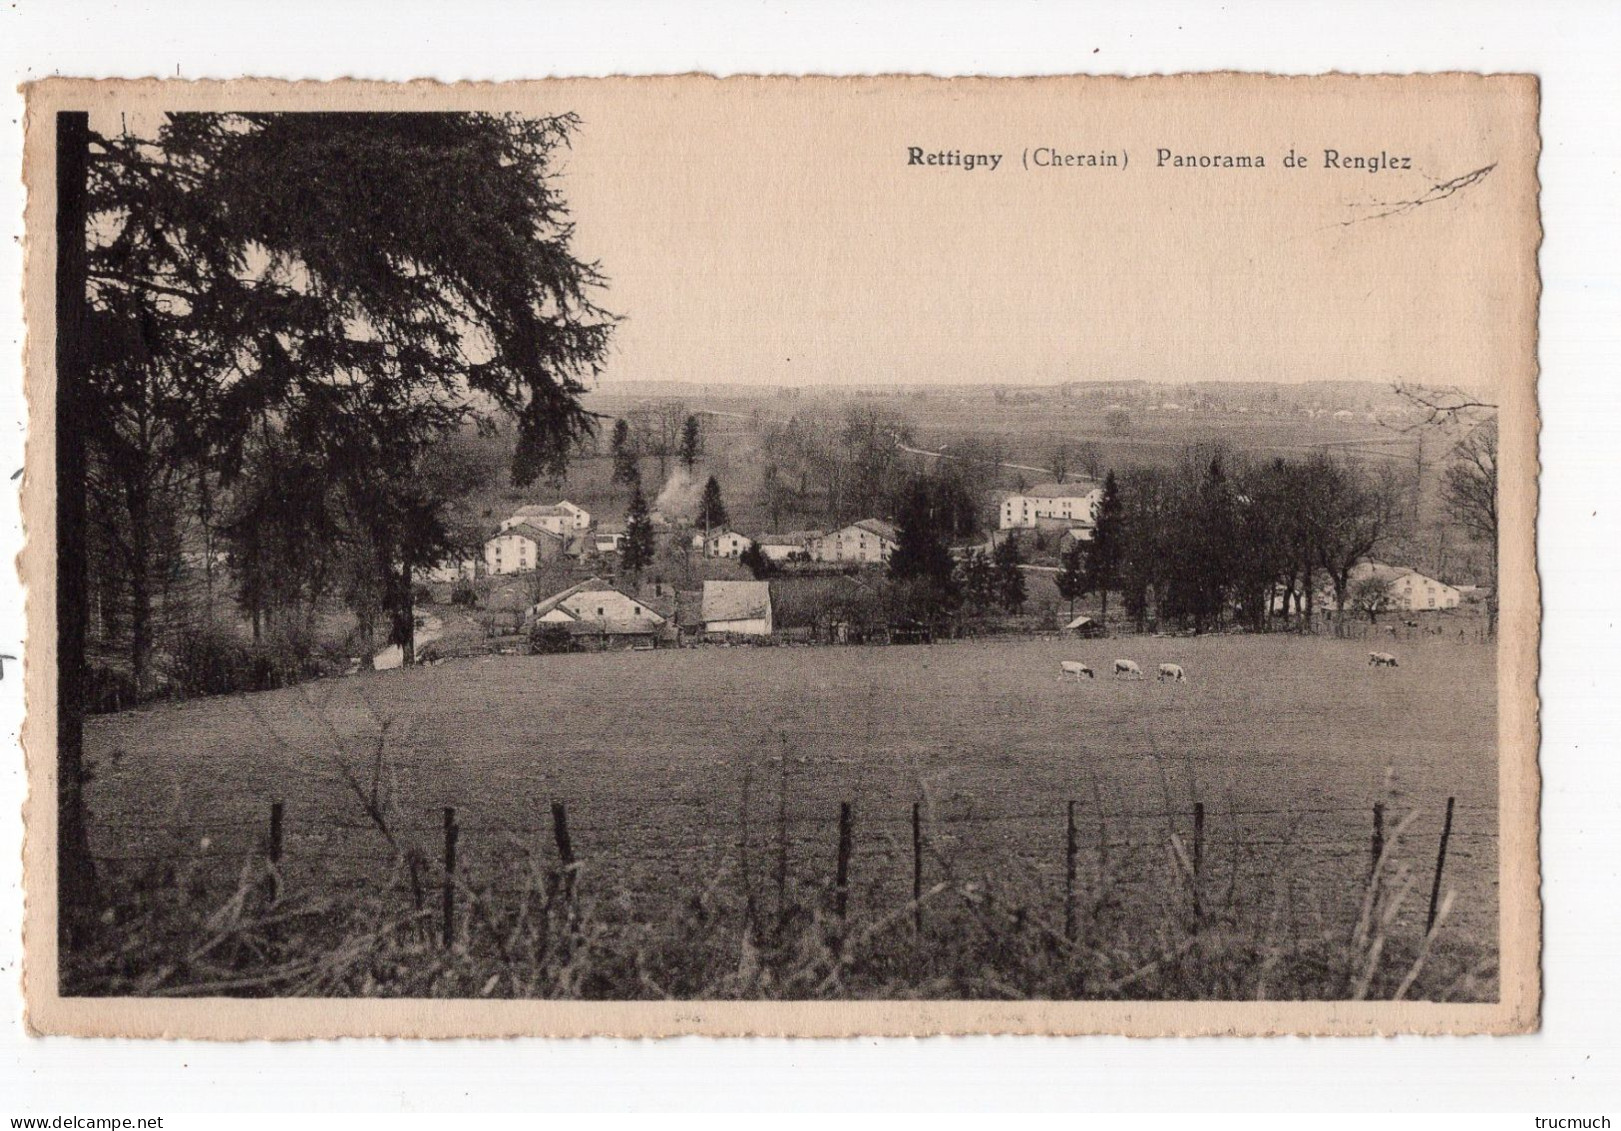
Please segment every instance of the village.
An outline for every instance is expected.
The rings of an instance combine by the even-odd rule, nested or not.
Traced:
[[[418,611],[418,658],[425,662],[481,651],[561,652],[696,646],[702,644],[912,643],[939,633],[889,609],[882,590],[888,564],[900,544],[900,529],[890,520],[869,516],[830,531],[745,532],[726,524],[704,529],[655,511],[646,516],[655,549],[652,565],[625,570],[626,520],[601,517],[568,500],[517,506],[484,541],[481,554],[419,570],[415,579],[428,607]],[[1105,490],[1097,481],[1085,479],[995,492],[996,527],[982,539],[949,548],[958,573],[977,558],[989,562],[1012,542],[1026,597],[1019,608],[946,628],[944,635],[1065,633],[1088,637],[1160,627],[1137,624],[1122,614],[1106,622],[1096,599],[1080,615],[1058,580],[1068,562],[1082,560],[1096,533]],[[1383,612],[1402,616],[1387,631],[1419,629],[1421,613],[1425,633],[1442,633],[1437,617],[1484,600],[1480,587],[1447,584],[1412,568],[1371,559],[1356,563],[1349,578],[1360,596],[1354,611],[1373,624]],[[484,633],[464,632],[452,641],[423,629],[459,606]],[[1325,580],[1314,592],[1312,609],[1330,626],[1336,611],[1335,591]],[[1272,612],[1288,613],[1282,592],[1273,596]]]

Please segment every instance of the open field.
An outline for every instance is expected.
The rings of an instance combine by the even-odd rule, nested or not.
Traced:
[[[911,885],[910,804],[924,801],[932,875],[1013,874],[1051,893],[1062,887],[1066,801],[1078,801],[1083,889],[1107,888],[1130,915],[1134,893],[1163,870],[1169,834],[1188,840],[1193,800],[1207,806],[1206,880],[1245,915],[1284,917],[1300,932],[1349,930],[1368,869],[1372,803],[1387,798],[1391,830],[1411,807],[1421,812],[1393,852],[1419,881],[1392,931],[1419,937],[1445,797],[1458,799],[1445,886],[1458,892],[1447,932],[1490,954],[1496,941],[1496,751],[1492,653],[1487,646],[1435,639],[1403,643],[1399,670],[1368,668],[1364,643],[1318,638],[1229,636],[1082,641],[1043,639],[882,648],[752,648],[470,659],[422,669],[375,673],[249,697],[199,700],[91,720],[85,739],[97,773],[92,788],[94,849],[124,860],[178,852],[229,881],[262,838],[270,801],[285,801],[287,881],[373,885],[394,858],[340,772],[340,762],[369,790],[379,731],[386,728],[380,798],[396,837],[436,859],[441,806],[458,808],[463,873],[497,885],[523,855],[550,853],[549,801],[566,799],[584,887],[642,892],[649,900],[738,865],[745,796],[756,868],[768,871],[779,827],[794,882],[825,885],[832,868],[839,802],[855,803],[852,903],[878,912],[904,903]],[[1188,684],[1113,680],[1106,674],[1114,656],[1184,665]],[[1058,659],[1083,658],[1101,673],[1097,681],[1059,683]],[[1386,767],[1394,770],[1395,796],[1385,794]]]
[[[1043,468],[1057,445],[1094,444],[1105,467],[1151,466],[1170,462],[1188,445],[1220,442],[1261,459],[1277,455],[1300,456],[1322,446],[1349,455],[1408,460],[1414,441],[1362,418],[1351,421],[1305,417],[1297,413],[1236,413],[1213,411],[1133,412],[1130,427],[1122,433],[1108,427],[1101,397],[1074,399],[1052,393],[1026,399],[998,400],[986,389],[931,388],[923,395],[856,397],[830,389],[815,389],[815,395],[792,400],[730,394],[718,387],[679,398],[689,410],[721,414],[706,418],[706,427],[735,430],[752,419],[784,421],[796,413],[839,415],[849,405],[887,413],[913,426],[917,443],[930,449],[971,436],[999,442],[1009,461]],[[647,399],[600,391],[589,398],[593,408],[610,416],[631,411]]]

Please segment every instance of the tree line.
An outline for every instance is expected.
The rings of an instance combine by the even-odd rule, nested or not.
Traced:
[[[1117,594],[1125,612],[1141,629],[1152,623],[1208,632],[1234,625],[1265,632],[1283,623],[1311,627],[1322,594],[1329,594],[1337,617],[1359,606],[1354,568],[1392,546],[1406,531],[1405,487],[1393,470],[1319,453],[1300,459],[1253,460],[1220,447],[1189,447],[1173,465],[1107,472],[1090,541],[1077,541],[1064,552],[1055,580],[1063,599],[1098,596],[1106,620],[1110,595]],[[1017,613],[1025,595],[1018,531],[1005,532],[992,548],[952,557],[953,533],[937,480],[921,476],[908,487],[896,516],[901,542],[890,562],[890,577],[913,588],[917,613],[933,620],[996,607]],[[1451,496],[1495,499],[1495,470],[1488,477],[1464,455],[1467,439],[1448,473]],[[1485,445],[1484,432],[1472,441],[1475,448]]]

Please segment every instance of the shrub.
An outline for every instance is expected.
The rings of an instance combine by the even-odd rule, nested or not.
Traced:
[[[575,641],[565,626],[538,622],[531,627],[529,637],[530,647],[532,654],[555,654],[575,651]]]
[[[211,627],[182,634],[176,641],[170,653],[168,673],[171,694],[184,697],[277,689],[320,676],[326,667],[311,641],[297,629],[278,629],[258,643],[244,641],[226,629]]]
[[[100,714],[116,712],[136,705],[140,697],[132,677],[126,671],[99,664],[90,664],[86,670],[84,687],[85,707],[88,714]]]

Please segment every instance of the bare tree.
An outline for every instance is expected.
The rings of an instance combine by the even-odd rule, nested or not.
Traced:
[[[1049,456],[1049,462],[1054,481],[1060,484],[1064,482],[1071,469],[1071,458],[1069,446],[1063,442],[1055,444]]]
[[[1488,630],[1495,633],[1497,614],[1498,519],[1498,423],[1494,417],[1478,425],[1463,437],[1455,446],[1443,479],[1443,498],[1452,517],[1489,548],[1492,573],[1490,595],[1488,601]]]
[[[1435,426],[1450,427],[1478,420],[1485,415],[1495,414],[1498,406],[1455,386],[1432,386],[1398,381],[1393,384],[1393,390],[1410,407],[1409,420],[1391,425],[1401,431],[1408,431]]]
[[[1352,586],[1350,598],[1354,608],[1366,614],[1370,623],[1377,623],[1378,614],[1394,607],[1393,583],[1389,577],[1369,576],[1359,580]]]
[[[1075,464],[1086,477],[1096,480],[1102,477],[1104,469],[1101,453],[1097,445],[1091,442],[1083,442],[1077,446]]]
[[[676,401],[664,401],[636,409],[630,416],[636,447],[639,454],[652,456],[658,460],[660,482],[667,480],[670,460],[679,456],[685,422],[688,415],[684,405]]]
[[[1371,555],[1398,532],[1402,516],[1401,489],[1393,469],[1387,466],[1373,472],[1351,463],[1336,463],[1325,456],[1316,461],[1325,464],[1317,512],[1312,516],[1318,562],[1331,581],[1335,591],[1336,621],[1343,613],[1350,595],[1350,575],[1353,568]]]
[[[1497,460],[1498,454],[1498,427],[1496,419],[1492,418],[1477,426],[1455,445],[1450,463],[1445,471],[1443,496],[1452,516],[1476,537],[1495,545],[1498,534]]]

